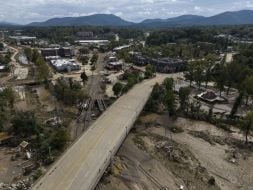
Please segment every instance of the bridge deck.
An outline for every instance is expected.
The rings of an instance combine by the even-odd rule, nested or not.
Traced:
[[[34,185],[33,190],[90,190],[94,189],[106,168],[122,143],[145,105],[151,93],[153,85],[157,82],[161,82],[164,78],[164,75],[137,85],[128,93],[120,98],[110,107],[108,109],[73,146],[68,149],[64,154],[38,182]]]

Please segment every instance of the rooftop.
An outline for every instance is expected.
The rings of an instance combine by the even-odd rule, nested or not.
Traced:
[[[56,67],[58,67],[70,65],[70,66],[73,65],[73,66],[78,64],[75,63],[75,60],[71,59],[58,59],[56,60],[52,60],[51,63]]]
[[[17,40],[29,40],[38,39],[36,37],[24,36],[9,36],[9,38]]]
[[[113,49],[114,51],[118,51],[123,49],[131,47],[131,45],[123,45],[125,46],[120,46]]]

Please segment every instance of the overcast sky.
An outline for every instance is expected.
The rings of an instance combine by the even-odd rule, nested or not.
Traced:
[[[253,0],[0,0],[0,21],[12,22],[24,24],[25,23],[29,23],[35,21],[43,21],[53,17],[76,16],[82,16],[100,13],[114,14],[127,20],[137,22],[147,18],[167,18],[187,14],[193,14],[209,16],[226,11],[232,11],[246,9],[253,9]]]

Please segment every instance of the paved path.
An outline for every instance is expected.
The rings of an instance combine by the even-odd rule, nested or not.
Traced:
[[[126,137],[129,131],[145,105],[151,93],[153,86],[156,82],[161,82],[165,79],[166,75],[160,75],[152,80],[141,82],[143,83],[137,85],[125,95],[120,98],[102,115],[74,145],[67,150],[64,154],[51,168],[46,175],[37,182],[32,189],[35,190],[93,190],[100,179],[111,160]]]

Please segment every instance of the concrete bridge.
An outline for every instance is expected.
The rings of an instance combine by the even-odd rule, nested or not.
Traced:
[[[151,80],[145,81],[137,85],[126,94],[121,97],[110,107],[108,109],[80,138],[75,144],[66,151],[63,155],[51,168],[32,188],[34,190],[94,190],[97,184],[116,153],[128,134],[149,98],[155,83],[161,83],[167,75],[161,75]]]

